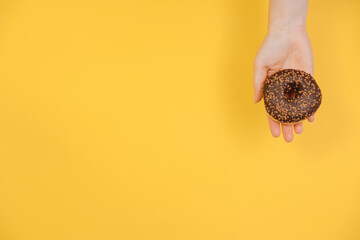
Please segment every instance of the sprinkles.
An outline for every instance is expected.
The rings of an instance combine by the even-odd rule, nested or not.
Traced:
[[[297,123],[302,121],[313,115],[316,112],[320,105],[322,100],[322,96],[321,91],[314,78],[309,74],[303,71],[294,69],[284,69],[268,77],[267,78],[264,84],[263,91],[265,107],[268,114],[275,120],[282,123],[291,124]]]

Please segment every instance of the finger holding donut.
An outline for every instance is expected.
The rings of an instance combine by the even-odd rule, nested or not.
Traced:
[[[321,104],[322,96],[320,89],[315,80],[310,74],[300,70],[292,69],[284,69],[266,78],[262,91],[263,92],[265,107],[270,119],[282,123],[282,130],[285,141],[290,143],[293,139],[293,135],[292,124],[296,134],[300,134],[302,131],[302,121],[308,119],[313,122],[314,118],[314,114]],[[277,126],[270,120],[269,124],[272,126]]]

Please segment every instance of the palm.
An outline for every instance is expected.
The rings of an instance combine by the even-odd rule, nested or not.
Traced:
[[[262,97],[262,87],[266,77],[271,75],[276,72],[287,68],[300,69],[313,75],[314,71],[312,49],[306,30],[300,29],[289,33],[271,34],[267,35],[259,50],[254,62],[254,78],[255,98],[255,102],[259,102]],[[292,141],[293,137],[293,128],[297,134],[301,134],[303,127],[302,123],[291,125],[281,124],[284,139],[288,142]],[[268,116],[269,124],[271,132],[274,137],[280,136],[280,124]],[[314,120],[314,116],[309,118],[310,122]]]

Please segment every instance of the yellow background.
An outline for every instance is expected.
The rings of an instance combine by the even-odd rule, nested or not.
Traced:
[[[268,129],[263,103],[253,105],[252,60],[266,33],[268,2],[264,0],[156,0],[114,1],[56,0],[48,1],[2,0],[0,4],[0,240],[62,240],[66,239],[181,240],[283,239],[290,240],[360,240],[360,157],[359,136],[360,108],[359,99],[360,77],[360,0],[309,1],[308,29],[315,56],[315,77],[323,92],[323,102],[313,124],[305,123],[303,134],[290,144],[272,138]]]

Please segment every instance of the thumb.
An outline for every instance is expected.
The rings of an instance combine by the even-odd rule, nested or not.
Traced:
[[[262,91],[263,85],[267,76],[267,68],[261,61],[257,60],[255,60],[254,63],[254,78],[253,82],[254,90],[254,102],[257,103],[261,100],[263,96]]]

